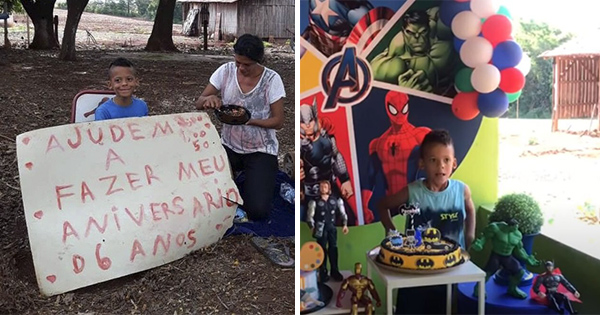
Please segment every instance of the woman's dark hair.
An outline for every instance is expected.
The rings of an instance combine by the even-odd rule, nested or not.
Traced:
[[[247,57],[252,60],[261,63],[264,56],[264,45],[262,39],[257,36],[249,34],[244,34],[238,38],[234,46],[234,50],[235,54]]]

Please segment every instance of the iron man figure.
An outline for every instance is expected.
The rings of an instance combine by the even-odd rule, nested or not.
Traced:
[[[365,307],[365,313],[371,315],[374,311],[373,303],[366,293],[369,292],[376,301],[377,302],[376,306],[381,307],[381,301],[372,280],[362,275],[362,263],[356,263],[355,266],[354,274],[345,279],[342,283],[337,298],[336,307],[341,308],[342,306],[341,301],[345,295],[345,293],[348,289],[352,293],[351,302],[351,315],[358,315],[358,307]]]
[[[418,149],[423,139],[431,130],[426,127],[416,127],[408,122],[409,106],[409,99],[407,94],[395,91],[388,91],[385,100],[385,107],[391,126],[379,137],[372,140],[369,146],[368,185],[362,191],[363,209],[369,209],[368,205],[372,196],[377,176],[382,172],[385,178],[386,195],[394,194],[401,190],[410,182],[417,179],[416,175],[418,167]]]

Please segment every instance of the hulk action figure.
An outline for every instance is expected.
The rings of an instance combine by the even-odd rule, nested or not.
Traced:
[[[510,275],[507,293],[512,296],[522,299],[527,299],[527,294],[518,288],[521,279],[525,272],[516,258],[519,258],[531,266],[539,266],[540,262],[532,255],[528,255],[523,247],[522,240],[522,235],[518,228],[518,222],[512,218],[508,223],[502,222],[498,222],[490,223],[485,229],[480,237],[473,242],[471,248],[476,251],[481,251],[487,240],[492,241],[492,252],[485,267],[486,275],[486,282],[492,274],[493,274],[501,267],[508,271]],[[477,296],[478,292],[478,286],[475,286],[474,295]]]
[[[453,85],[454,71],[457,65],[458,58],[454,49],[451,34],[448,27],[439,22],[439,7],[434,7],[424,11],[414,11],[406,13],[402,18],[402,29],[391,41],[388,48],[371,60],[371,65],[375,80],[389,83],[426,92],[431,92],[439,95],[454,96],[455,92]]]

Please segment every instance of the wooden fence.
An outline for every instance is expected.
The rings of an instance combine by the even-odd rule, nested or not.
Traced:
[[[558,119],[590,118],[597,117],[600,124],[600,115],[598,109],[600,98],[600,64],[598,55],[592,56],[558,56],[554,58],[553,85],[553,92],[552,131],[558,130]]]

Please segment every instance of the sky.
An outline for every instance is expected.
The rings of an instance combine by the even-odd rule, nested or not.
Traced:
[[[592,29],[589,24],[596,28],[600,27],[600,1],[596,0],[502,0],[498,0],[500,4],[505,6],[513,17],[516,19],[520,18],[528,20],[541,21],[567,32],[571,32],[576,35],[584,34]]]

